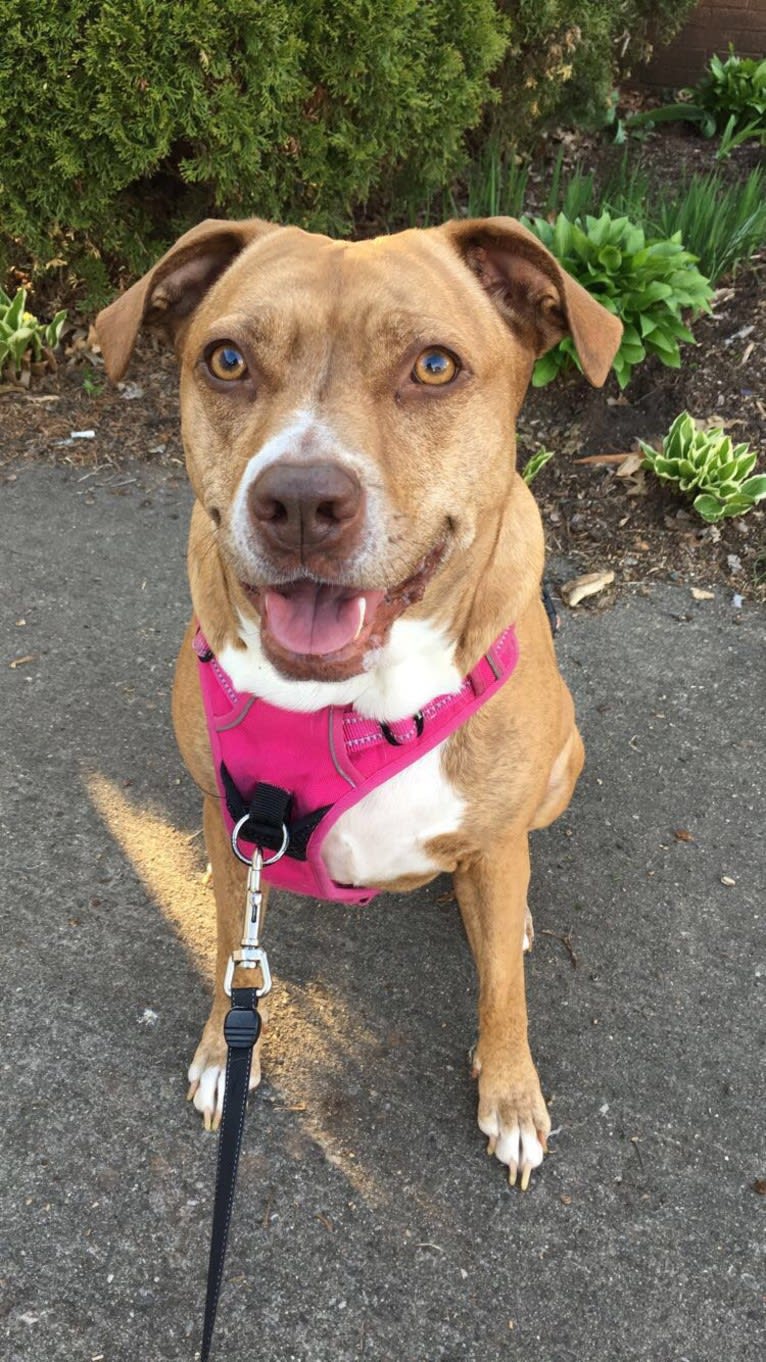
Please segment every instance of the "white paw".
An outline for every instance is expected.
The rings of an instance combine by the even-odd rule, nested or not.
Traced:
[[[188,1069],[189,1088],[186,1099],[192,1101],[195,1108],[202,1116],[205,1130],[217,1131],[221,1122],[225,1092],[226,1072],[225,1063],[209,1063],[196,1057]],[[259,1084],[261,1076],[259,1059],[257,1052],[253,1052],[248,1090],[252,1091]]]
[[[478,1126],[488,1138],[487,1152],[509,1168],[509,1184],[515,1185],[518,1175],[521,1191],[527,1190],[532,1170],[540,1165],[547,1150],[547,1137],[552,1126],[534,1065],[530,1059],[511,1073],[505,1065],[494,1066],[490,1057],[481,1058],[481,1040],[474,1054],[473,1074],[479,1079]]]
[[[526,1191],[529,1183],[531,1172],[542,1163],[545,1152],[545,1132],[537,1130],[531,1120],[503,1122],[496,1110],[479,1117],[478,1123],[481,1130],[488,1138],[488,1153],[495,1156],[500,1162],[508,1166],[510,1185],[515,1185],[518,1174],[520,1190]]]

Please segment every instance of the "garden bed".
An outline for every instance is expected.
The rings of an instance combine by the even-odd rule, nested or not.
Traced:
[[[543,389],[530,390],[518,425],[520,463],[542,447],[556,452],[534,481],[551,549],[568,557],[581,572],[613,568],[618,582],[669,579],[708,589],[725,587],[749,600],[766,594],[766,511],[757,507],[741,518],[706,526],[684,501],[644,472],[621,477],[616,464],[578,463],[578,459],[631,452],[639,438],[651,442],[665,432],[679,411],[688,410],[697,420],[722,424],[736,443],[747,441],[762,455],[766,450],[766,296],[763,261],[716,291],[712,314],[694,322],[695,346],[683,346],[681,370],[670,370],[651,357],[638,367],[623,394],[612,375],[603,390],[594,391],[574,373]],[[80,349],[80,358],[34,384],[31,390],[0,389],[5,469],[15,459],[44,458],[83,467],[83,476],[97,466],[119,469],[130,456],[161,464],[177,474],[183,457],[179,433],[175,366],[172,356],[150,339],[142,342],[126,383],[113,390]],[[666,130],[645,142],[641,153],[650,172],[677,180],[680,172],[712,168],[715,145],[689,133]],[[593,138],[569,138],[567,160],[581,159],[589,170],[615,152]],[[758,153],[745,144],[723,165],[728,176],[746,175]],[[93,438],[72,435],[92,429]]]

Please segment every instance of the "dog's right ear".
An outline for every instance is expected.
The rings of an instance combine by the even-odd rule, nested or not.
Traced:
[[[208,219],[184,234],[153,268],[96,316],[95,328],[109,378],[116,383],[125,373],[140,329],[144,325],[159,327],[174,340],[182,322],[198,307],[203,296],[243,249],[255,239],[278,230],[279,226],[255,218],[238,221]]]

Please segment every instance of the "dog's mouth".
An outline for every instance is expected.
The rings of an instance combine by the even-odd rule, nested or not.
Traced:
[[[367,589],[304,577],[279,585],[256,587],[242,583],[247,594],[255,603],[260,614],[262,643],[267,656],[283,673],[303,679],[344,679],[363,671],[366,654],[383,646],[394,621],[406,609],[421,598],[446,554],[446,540],[442,540],[422,560],[414,572],[395,587],[387,589]]]

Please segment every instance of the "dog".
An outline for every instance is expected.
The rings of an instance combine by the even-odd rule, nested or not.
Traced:
[[[123,376],[141,326],[159,328],[173,343],[179,360],[182,430],[194,501],[187,557],[194,615],[178,658],[171,710],[180,751],[204,798],[204,830],[217,907],[218,947],[213,1006],[189,1070],[190,1094],[208,1129],[220,1124],[225,1074],[225,975],[240,934],[247,870],[231,849],[231,811],[213,755],[219,723],[203,695],[210,658],[238,716],[256,698],[264,713],[302,729],[339,713],[367,737],[380,731],[400,762],[400,748],[429,739],[431,745],[332,819],[315,860],[315,873],[342,896],[409,890],[449,871],[478,973],[478,1038],[472,1057],[478,1085],[478,1123],[495,1155],[524,1190],[543,1157],[551,1124],[528,1044],[523,955],[534,935],[527,903],[530,831],[547,825],[566,809],[585,758],[571,697],[558,671],[542,596],[543,530],[535,500],[515,468],[515,422],[537,357],[569,335],[587,380],[601,387],[620,343],[621,324],[576,282],[518,221],[497,216],[348,243],[259,220],[208,220],[185,234],[153,269],[98,315],[96,330],[109,378]],[[491,693],[442,739],[432,726],[447,698],[471,692],[479,658],[492,665]],[[499,641],[505,647],[506,671],[496,677]],[[340,780],[352,780],[332,751]],[[261,1077],[256,1055],[250,1087]]]

